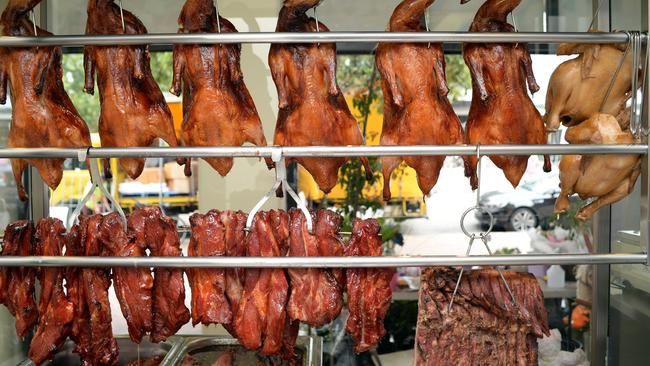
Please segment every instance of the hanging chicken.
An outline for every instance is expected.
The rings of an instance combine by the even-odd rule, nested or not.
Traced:
[[[556,131],[562,123],[568,126],[572,126],[578,124],[599,112],[606,113],[618,118],[625,127],[629,124],[629,117],[625,105],[630,96],[632,75],[632,53],[625,51],[625,45],[600,44],[563,44],[558,47],[557,55],[567,55],[578,54],[579,56],[563,63],[554,71],[550,80],[546,98],[546,114],[544,118],[547,130]],[[605,99],[609,89],[609,95]]]
[[[62,51],[60,47],[36,47],[30,48],[0,48],[0,104],[5,104],[9,85],[13,113],[8,142],[8,148],[70,148],[91,146],[90,135],[87,125],[80,116],[64,89],[62,78]],[[35,26],[29,18],[29,12],[42,0],[10,0],[2,15],[0,21],[3,36],[48,36],[52,34]],[[56,189],[62,179],[64,159],[12,159],[12,167],[16,182],[19,198],[24,201],[28,198],[22,182],[23,173],[28,164],[35,166],[46,184],[52,189]]]
[[[605,206],[619,201],[632,192],[641,169],[641,157],[637,155],[600,155],[590,156],[568,155],[563,157],[560,163],[560,184],[561,190],[555,205],[555,213],[561,213],[566,212],[570,205],[569,197],[576,193],[583,199],[596,198],[591,203],[580,209],[576,216],[579,220],[588,220],[596,211]],[[578,125],[569,128],[566,133],[566,140],[572,144],[633,144],[637,142],[629,130],[623,130],[616,118],[607,114],[596,114]]]
[[[463,44],[464,59],[472,74],[473,97],[467,123],[466,140],[468,144],[547,144],[547,139],[543,119],[527,93],[526,84],[532,93],[539,90],[532,69],[532,61],[526,44],[519,43],[493,44]],[[520,4],[521,0],[487,0],[479,9],[470,27],[470,32],[514,32],[514,27],[507,22],[507,16]],[[490,156],[491,160],[504,172],[506,177],[514,187],[518,185],[527,167],[529,156]],[[478,160],[476,156],[469,156],[465,172],[470,179],[472,187],[476,189],[478,185],[476,170]],[[544,156],[544,171],[551,171],[551,165],[549,157]],[[464,4],[470,0],[461,0]]]
[[[183,102],[184,120],[182,127],[182,139],[186,146],[239,146],[247,142],[260,146],[267,146],[260,119],[253,101],[245,84],[240,66],[241,44],[217,44],[215,45],[177,45],[174,49],[174,76],[170,92],[176,95],[184,94]],[[212,0],[187,0],[178,19],[179,33],[196,33],[237,32],[232,23],[218,14]],[[206,161],[224,177],[233,167],[233,158],[207,158]],[[268,159],[267,164],[272,167],[272,162]],[[188,163],[186,170],[190,167]]]
[[[384,96],[384,119],[381,145],[439,145],[462,144],[464,140],[461,124],[447,97],[448,90],[446,82],[445,61],[441,44],[411,43],[382,43],[377,47],[376,58],[377,66],[382,78],[382,88]],[[403,160],[417,171],[419,187],[426,196],[436,183],[445,158],[444,156],[426,157],[406,156],[402,157],[385,157],[381,159],[384,181],[384,200],[391,199],[390,182],[391,174]],[[421,21],[427,9],[435,0],[404,0],[395,10],[390,20],[389,31],[396,32],[419,32],[424,31]]]
[[[102,147],[144,147],[149,146],[160,138],[174,147],[179,145],[175,133],[171,112],[159,87],[153,77],[149,62],[149,46],[87,46],[84,51],[85,81],[85,91],[90,94],[94,94],[95,76],[96,71],[100,97],[101,111],[99,122],[99,131]],[[86,35],[145,34],[147,30],[141,21],[133,14],[124,9],[122,18],[120,7],[111,0],[89,0],[87,11],[88,15]],[[121,158],[120,165],[133,180],[140,175],[144,167],[144,158]],[[105,172],[110,175],[109,164],[104,164]],[[178,158],[179,164],[183,164],[186,160]]]
[[[338,146],[353,145],[362,145],[364,141],[357,123],[350,111],[336,80],[336,45],[332,43],[320,44],[272,44],[269,56],[269,64],[279,97],[279,113],[275,133],[274,144],[284,146],[307,146],[330,145]],[[306,11],[318,5],[322,0],[284,0],[278,19],[276,32],[304,32],[329,31],[325,25],[306,15]],[[338,169],[349,159],[344,157],[336,158],[291,158],[306,168],[323,192],[328,194],[338,181]],[[367,179],[373,176],[366,157],[360,159],[365,168]]]

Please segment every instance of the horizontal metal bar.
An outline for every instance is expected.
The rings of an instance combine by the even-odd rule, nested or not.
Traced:
[[[628,42],[628,36],[624,33],[553,33],[531,32],[505,33],[496,32],[484,33],[470,32],[325,32],[315,33],[252,32],[244,33],[178,34],[107,35],[69,35],[38,37],[0,37],[0,47],[71,46],[95,45],[100,46],[123,45],[136,45],[147,44],[151,45],[186,44],[243,43],[326,43],[330,42],[343,43],[414,42],[418,43],[431,42],[501,43],[515,43],[519,42],[536,43],[623,43]]]
[[[369,156],[459,156],[476,154],[478,146],[474,145],[438,145],[432,146],[416,145],[414,146],[321,146],[287,147],[272,146],[266,147],[175,147],[116,148],[64,149],[0,149],[0,158],[85,158],[87,153],[87,158],[164,158],[189,157],[193,158],[210,157],[247,157],[251,158],[270,157],[278,153],[287,158],[296,157],[346,157]],[[578,145],[559,144],[555,145],[480,145],[480,155],[580,155],[641,154],[645,155],[648,151],[648,145]]]
[[[350,268],[456,266],[532,265],[551,264],[569,265],[576,264],[644,264],[648,257],[644,254],[595,254],[593,255],[537,255],[475,256],[467,257],[445,256],[397,257],[65,257],[28,257],[10,256],[0,257],[0,267],[154,267],[177,268]]]

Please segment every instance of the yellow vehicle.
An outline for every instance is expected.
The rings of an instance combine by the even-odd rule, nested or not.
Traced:
[[[403,164],[400,168],[395,171],[391,178],[391,187],[392,201],[384,203],[385,209],[391,212],[392,216],[398,217],[403,216],[426,216],[426,207],[423,198],[424,196],[417,183],[417,176],[415,170]],[[319,202],[326,197],[306,169],[298,165],[298,188],[305,196],[308,201]],[[366,130],[366,145],[373,146],[379,145],[383,121],[383,116],[378,111],[377,102],[371,107]],[[363,191],[364,198],[371,200],[382,200],[383,184],[383,179],[379,179],[374,185],[367,184]],[[327,196],[327,201],[336,204],[344,201],[346,194],[345,189],[338,183]],[[351,110],[354,115],[360,115],[359,111],[353,106],[352,97],[347,95],[346,99]],[[382,172],[374,172],[380,175]]]
[[[137,181],[141,183],[155,183],[166,182],[170,188],[176,188],[181,192],[172,193],[164,192],[161,198],[159,193],[153,192],[122,195],[117,188],[123,183],[129,183],[129,179],[119,166],[118,159],[111,159],[110,163],[113,176],[110,189],[119,205],[126,210],[132,210],[138,206],[161,205],[166,208],[176,209],[180,211],[190,211],[198,206],[198,194],[195,181],[185,178],[182,174],[182,167],[178,167],[181,173],[173,167],[176,163],[170,164],[163,167],[148,168]],[[73,206],[82,199],[90,183],[90,177],[87,169],[68,169],[64,170],[62,182],[56,190],[51,192],[50,205],[55,206]],[[175,128],[178,135],[182,121],[182,107],[180,99],[171,99],[168,103],[173,115]],[[100,146],[99,134],[91,134],[93,146]],[[104,162],[100,160],[100,169]],[[89,206],[93,205],[92,201]]]

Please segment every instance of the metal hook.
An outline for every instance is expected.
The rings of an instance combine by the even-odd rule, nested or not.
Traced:
[[[113,197],[104,186],[102,177],[99,172],[98,159],[89,159],[89,168],[92,186],[77,206],[73,212],[68,218],[68,227],[71,228],[78,221],[78,217],[88,201],[94,194],[97,189],[105,196],[114,210],[120,214],[125,231],[127,227],[127,221],[125,213]]]
[[[641,124],[639,110],[638,99],[639,79],[638,81],[639,73],[639,68],[641,61],[641,57],[642,41],[640,32],[631,32],[632,52],[632,67],[631,96],[631,115],[630,128],[636,139],[641,138]]]
[[[592,19],[589,26],[587,30],[588,31],[592,29],[595,23],[597,16],[598,16],[602,6],[604,0],[600,0],[597,7],[595,11],[592,15]]]
[[[314,16],[316,24],[316,32],[319,33],[320,33],[319,22],[317,11],[317,7],[319,6],[315,6],[313,9],[314,13]],[[320,46],[320,42],[318,42],[317,45],[318,48]]]
[[[631,33],[627,31],[623,31],[628,37],[628,42],[627,46],[617,67],[613,75],[609,85],[599,109],[601,113],[612,91],[616,80],[617,80],[621,70],[626,58],[629,53],[632,43],[632,37]]]
[[[217,18],[217,27],[218,33],[221,33],[220,16],[219,4],[219,0],[215,0],[215,6]]]
[[[251,211],[248,216],[245,231],[250,231],[255,216],[266,202],[281,188],[283,192],[288,193],[305,216],[309,233],[313,234],[313,223],[311,215],[305,203],[293,189],[292,189],[287,180],[286,167],[286,161],[282,154],[282,150],[278,149],[273,151],[272,155],[272,159],[275,164],[276,176],[276,181],[272,187],[258,202]]]
[[[126,32],[125,21],[124,17],[123,8],[122,0],[119,0],[119,6],[121,19],[122,29],[124,33]]]
[[[31,17],[31,19],[33,24],[34,36],[37,37],[38,37],[38,33],[37,28],[35,17],[35,12],[33,9],[30,11]]]

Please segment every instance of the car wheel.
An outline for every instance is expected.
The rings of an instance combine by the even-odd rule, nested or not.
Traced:
[[[517,208],[513,213],[510,218],[509,223],[510,229],[517,231],[524,231],[537,226],[538,222],[537,216],[534,211],[528,208]]]

